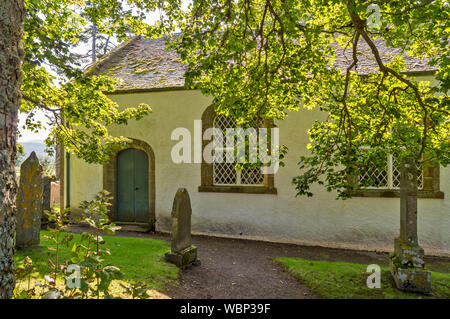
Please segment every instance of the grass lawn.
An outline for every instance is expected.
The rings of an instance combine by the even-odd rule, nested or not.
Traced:
[[[312,261],[296,258],[280,257],[273,260],[284,266],[288,271],[292,275],[311,290],[323,298],[343,298],[347,299],[351,298],[364,299],[370,298],[387,299],[397,298],[406,299],[431,298],[450,298],[450,273],[431,272],[433,296],[424,296],[419,294],[407,293],[400,291],[392,287],[391,276],[388,267],[381,267],[382,271],[381,278],[381,288],[375,288],[371,289],[366,286],[367,277],[371,274],[366,273],[367,265],[342,262]]]
[[[178,275],[178,269],[175,265],[165,262],[163,259],[165,253],[170,251],[170,244],[164,241],[147,238],[121,237],[115,236],[103,236],[106,243],[101,247],[110,249],[111,255],[106,257],[105,264],[113,265],[121,268],[125,276],[123,281],[128,282],[146,282],[154,293],[153,296],[157,297],[158,291],[164,292],[168,286],[176,280]],[[17,251],[14,258],[17,263],[21,261],[27,256],[31,257],[36,271],[33,275],[34,282],[43,280],[44,275],[49,274],[51,269],[48,260],[50,256],[54,261],[54,252],[49,250],[48,247],[55,247],[54,243],[42,236],[50,233],[46,231],[41,231],[41,244],[43,247]],[[60,259],[62,261],[70,260],[70,254],[71,245],[69,247],[61,246]],[[77,243],[81,241],[81,235],[74,233],[74,239],[71,244]],[[119,286],[117,281],[112,289],[118,289]],[[27,283],[23,282],[18,285],[24,285]]]

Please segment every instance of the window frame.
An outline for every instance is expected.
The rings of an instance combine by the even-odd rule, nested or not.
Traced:
[[[440,189],[440,165],[432,166],[425,158],[422,170],[422,187],[418,189],[418,193],[417,194],[418,198],[425,198],[444,199],[445,195]],[[365,188],[361,188],[357,190],[353,190],[349,193],[353,197],[383,197],[388,198],[393,197],[395,198],[400,197],[400,187],[396,188],[380,187],[369,187]],[[391,181],[392,173],[388,171],[388,185],[392,185]],[[389,155],[388,160],[391,159],[391,164],[388,163],[388,168],[393,169],[392,159],[392,155]],[[356,180],[359,184],[359,175]],[[355,179],[350,179],[354,181]]]
[[[213,185],[216,186],[253,186],[264,187],[264,174],[262,174],[263,179],[262,183],[254,184],[248,184],[242,183],[242,176],[243,170],[236,169],[236,167],[233,168],[235,173],[236,179],[235,177],[236,183],[224,184],[226,183],[216,183],[215,181],[218,174],[216,170],[218,164],[236,164],[234,163],[217,163],[213,162]],[[219,151],[223,154],[227,154],[228,151],[234,151],[236,144],[232,147],[226,146],[226,136],[224,136],[224,140],[222,142],[222,146],[215,147],[213,150],[215,152]],[[223,132],[223,128],[219,127],[216,127],[216,120],[221,115],[216,115],[213,120],[213,128],[220,128]],[[240,127],[236,124],[234,128],[238,128]],[[233,122],[236,122],[234,118],[233,117]],[[259,128],[255,128],[256,130]]]
[[[201,173],[201,183],[197,190],[200,192],[208,192],[231,193],[267,194],[277,194],[277,190],[274,185],[274,174],[264,174],[264,182],[261,184],[214,184],[214,163],[206,163],[202,156]],[[214,105],[210,105],[204,112],[202,116],[202,137],[207,129],[214,127],[214,120],[217,115],[214,109]],[[268,120],[264,120],[264,127],[273,127],[273,121]],[[202,140],[202,152],[211,141],[212,140]]]
[[[386,169],[387,179],[386,186],[378,186],[380,187],[375,186],[361,187],[361,189],[366,190],[372,190],[370,189],[379,190],[399,190],[401,186],[394,186],[394,170],[395,172],[394,155],[392,154],[388,154],[386,158]],[[418,190],[422,190],[423,188],[423,179],[424,177],[423,172],[423,168],[422,168],[420,176],[418,176]],[[359,175],[358,178],[358,184],[361,180],[361,175]],[[396,169],[399,171],[399,168]],[[366,149],[368,148],[364,148],[362,149]],[[419,179],[420,177],[420,181],[419,183]]]

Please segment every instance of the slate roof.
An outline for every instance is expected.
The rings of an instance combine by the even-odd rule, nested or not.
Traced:
[[[417,72],[436,71],[436,67],[429,66],[430,58],[410,57],[407,52],[402,52],[403,49],[387,47],[383,39],[375,39],[374,42],[378,49],[382,59],[385,64],[391,61],[392,57],[397,56],[403,56],[405,66],[405,70],[402,72]],[[363,74],[373,73],[378,71],[378,66],[368,45],[362,38],[358,45],[358,63],[356,69],[358,73]],[[352,49],[350,48],[345,50],[334,43],[334,46],[336,53],[335,61],[343,71],[352,63]]]
[[[94,64],[89,67],[86,72],[93,74],[103,74],[118,79],[120,83],[117,88],[118,91],[158,89],[171,89],[184,87],[184,74],[186,70],[186,66],[181,63],[179,56],[176,52],[166,50],[164,38],[152,39],[144,39],[140,37],[134,37],[112,51]],[[429,59],[423,59],[409,56],[405,53],[402,54],[401,49],[385,47],[383,40],[377,39],[375,42],[385,63],[390,61],[393,56],[403,55],[406,67],[405,72],[412,72],[435,71],[436,67],[432,67],[428,64]],[[360,53],[357,71],[362,74],[373,72],[377,69],[377,65],[370,52],[367,44],[362,39],[359,48]],[[344,50],[336,46],[337,53],[335,61],[344,71],[351,62],[352,58],[351,49]]]
[[[181,62],[178,54],[173,51],[166,50],[165,45],[165,41],[163,38],[153,39],[144,39],[140,37],[134,37],[112,51],[104,57],[88,68],[86,72],[94,74],[103,74],[119,80],[118,90],[162,89],[167,88],[180,88],[184,86],[184,75],[186,68]]]

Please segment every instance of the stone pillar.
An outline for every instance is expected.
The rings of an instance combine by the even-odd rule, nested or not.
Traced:
[[[43,170],[34,151],[21,166],[20,183],[16,201],[17,211],[16,246],[22,248],[35,246],[40,244],[40,231],[42,211],[43,179]]]
[[[189,195],[185,188],[179,188],[174,199],[172,213],[172,237],[171,252],[165,255],[166,260],[173,263],[179,267],[184,268],[189,265],[200,263],[197,258],[197,248],[191,244],[191,217],[192,213]]]
[[[431,275],[429,271],[424,268],[424,250],[418,245],[417,226],[417,166],[414,158],[406,158],[401,165],[400,198],[400,236],[395,239],[395,248],[394,253],[390,259],[390,263],[391,273],[398,288],[405,291],[427,293],[431,293]]]

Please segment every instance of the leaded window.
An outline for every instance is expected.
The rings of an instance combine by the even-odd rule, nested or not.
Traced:
[[[368,167],[364,170],[359,177],[359,182],[361,187],[366,188],[391,189],[400,189],[400,163],[395,156],[389,154],[386,158],[386,163],[384,167],[380,168],[374,166]],[[418,189],[423,189],[423,171],[422,166],[418,166]]]
[[[264,177],[259,167],[247,167],[241,170],[236,168],[236,162],[228,163],[224,160],[223,162],[214,161],[213,166],[213,185],[251,185],[264,186]],[[235,142],[233,147],[227,147],[225,138],[227,129],[234,128],[238,128],[236,120],[231,116],[219,115],[214,118],[213,127],[220,129],[223,133],[223,138],[217,138],[215,142],[216,144],[214,151],[215,154],[224,154],[224,158],[227,151],[233,151],[237,147]],[[263,127],[263,122],[258,120],[254,127]]]

